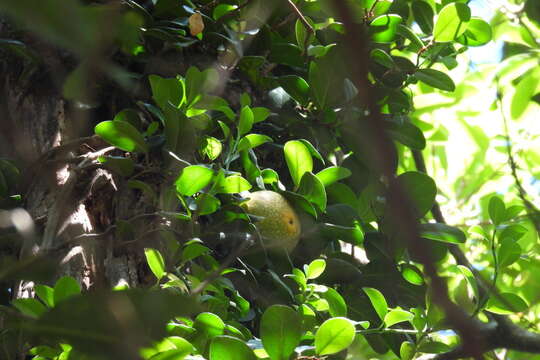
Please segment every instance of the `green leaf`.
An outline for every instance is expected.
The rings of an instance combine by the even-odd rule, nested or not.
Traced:
[[[395,40],[397,32],[398,26],[402,20],[401,16],[394,14],[387,14],[378,17],[373,20],[369,25],[369,31],[374,42],[385,43],[389,43]]]
[[[47,311],[47,308],[40,302],[36,299],[32,298],[23,298],[19,299],[12,300],[12,305],[23,314],[34,318],[38,318]]]
[[[304,174],[313,170],[313,162],[311,153],[306,145],[302,142],[298,140],[292,140],[287,142],[284,146],[284,154],[285,158],[291,177],[296,188],[300,185],[300,182]]]
[[[211,214],[215,212],[220,208],[221,204],[220,200],[211,194],[207,193],[202,193],[196,198],[197,212],[200,215],[206,215]]]
[[[321,70],[316,62],[312,61],[309,67],[309,85],[314,97],[316,103],[319,109],[325,109],[326,104],[328,99],[330,83],[327,78],[325,74]]]
[[[399,352],[401,360],[412,360],[415,354],[416,349],[415,344],[409,341],[405,341],[401,343]]]
[[[466,235],[458,228],[454,227],[441,223],[426,223],[419,225],[420,236],[423,238],[442,242],[458,244],[463,244],[466,240]]]
[[[302,334],[302,325],[300,317],[295,311],[288,307],[283,305],[271,305],[264,313],[261,318],[260,333],[261,338],[264,348],[272,360],[288,360],[291,355],[300,341]]]
[[[503,222],[506,218],[506,208],[504,203],[498,196],[494,196],[490,198],[488,208],[488,212],[492,223],[496,226]]]
[[[286,75],[278,78],[278,82],[281,87],[296,101],[301,105],[305,105],[309,102],[309,98],[310,88],[307,82],[302,78],[296,75]]]
[[[355,328],[351,320],[343,317],[336,317],[327,320],[321,324],[315,335],[315,350],[317,355],[330,355],[342,351],[351,345],[355,337]]]
[[[350,170],[344,167],[337,166],[333,166],[324,169],[315,175],[322,183],[325,187],[329,186],[335,183],[348,177],[352,174]]]
[[[213,161],[217,159],[221,153],[223,147],[221,142],[217,138],[205,135],[201,139],[199,146],[199,153],[204,156],[206,156],[209,160]]]
[[[312,156],[316,158],[317,158],[324,166],[325,162],[323,158],[316,148],[307,140],[303,139],[299,139],[298,141],[302,142],[308,149]]]
[[[512,293],[499,293],[491,296],[486,305],[486,310],[490,312],[503,315],[512,314],[518,312],[522,312],[528,309],[528,305],[519,295]]]
[[[396,324],[401,322],[410,321],[414,318],[414,314],[410,312],[400,309],[393,309],[385,315],[384,320],[385,325],[386,327],[390,327]]]
[[[165,274],[165,263],[163,257],[159,251],[155,249],[151,248],[145,248],[144,250],[146,259],[149,266],[152,272],[156,277],[159,281]]]
[[[386,301],[382,293],[378,290],[374,288],[366,287],[361,288],[367,295],[377,314],[383,322],[388,311],[388,306]]]
[[[401,268],[401,273],[404,279],[410,283],[415,285],[419,285],[419,286],[424,284],[424,280],[423,276],[421,272],[418,268],[413,265],[407,264],[403,264]]]
[[[466,31],[459,37],[456,40],[460,43],[467,46],[481,46],[486,44],[492,40],[492,30],[491,26],[487,22],[480,18],[474,17],[469,21]]]
[[[512,97],[510,112],[512,118],[515,120],[519,119],[525,112],[530,104],[532,96],[535,94],[538,82],[540,77],[538,71],[533,71],[528,76],[524,76],[519,82],[515,88],[515,91]]]
[[[388,53],[381,49],[377,48],[376,48],[371,51],[370,56],[373,61],[387,68],[392,68],[396,65],[395,64],[392,58]]]
[[[54,289],[49,286],[45,285],[41,285],[39,284],[34,287],[37,296],[49,307],[54,307]]]
[[[314,175],[310,172],[306,172],[302,177],[300,184],[298,188],[298,193],[317,206],[321,212],[324,212],[326,208],[327,200],[326,192],[323,183]]]
[[[186,245],[182,252],[182,256],[181,257],[183,262],[186,262],[194,259],[202,255],[210,252],[211,250],[207,247],[199,243],[198,244],[197,242]]]
[[[414,0],[411,6],[412,12],[416,21],[423,33],[429,35],[432,33],[434,24],[434,13],[433,9],[430,4],[424,1],[420,0]]]
[[[218,4],[214,9],[212,13],[212,17],[216,20],[217,20],[228,13],[236,9],[239,6],[227,4]]]
[[[234,337],[225,335],[221,335],[213,338],[211,342],[209,352],[210,360],[256,360],[257,358],[252,350],[247,346],[245,342]]]
[[[470,9],[466,4],[458,2],[454,2],[447,5],[440,11],[434,27],[434,41],[441,42],[448,42],[453,41],[465,32],[471,17],[471,13]]]
[[[268,142],[272,142],[272,138],[266,135],[254,134],[248,134],[240,139],[237,149],[239,151],[248,150],[256,147]]]
[[[171,105],[178,108],[185,102],[185,86],[183,81],[177,78],[165,78],[155,75],[150,75],[148,79],[150,83],[152,92],[152,97],[157,105],[165,112]]]
[[[311,262],[305,269],[305,274],[307,279],[315,279],[319,277],[324,271],[326,266],[326,263],[324,259],[316,259]]]
[[[253,113],[249,106],[244,106],[242,109],[240,114],[240,118],[238,128],[238,137],[242,136],[250,131],[252,127],[254,122],[254,118]]]
[[[253,119],[254,123],[262,122],[263,121],[267,119],[270,114],[270,110],[264,107],[255,107],[251,109],[253,113]]]
[[[132,152],[148,152],[148,145],[146,144],[142,135],[137,129],[127,122],[119,121],[104,121],[95,126],[94,132],[112,145],[122,150]]]
[[[333,288],[326,288],[328,289],[322,293],[322,297],[327,301],[329,308],[329,312],[332,317],[347,317],[347,306],[345,301],[341,295]]]
[[[359,226],[344,226],[328,223],[323,223],[321,228],[322,234],[328,238],[333,240],[338,239],[345,242],[352,244],[356,246],[360,246],[364,239],[364,234]]]
[[[224,178],[213,191],[216,193],[229,193],[227,194],[235,193],[239,193],[243,191],[247,191],[251,189],[251,185],[246,179],[241,176],[235,175]]]
[[[210,337],[218,336],[223,334],[225,328],[225,324],[221,318],[215,314],[208,312],[203,312],[198,315],[195,319],[193,326],[198,331],[206,333]]]
[[[132,159],[123,157],[115,156],[99,156],[98,159],[99,162],[105,165],[106,168],[110,170],[118,173],[123,176],[128,177],[133,173],[134,169],[134,163]]]
[[[400,124],[397,124],[393,122],[388,124],[386,129],[389,134],[393,139],[410,148],[416,150],[423,150],[426,145],[426,140],[423,133],[420,129],[410,122],[407,121]]]
[[[513,239],[507,238],[501,242],[497,252],[498,263],[499,267],[503,268],[508,266],[519,260],[520,256],[521,256],[522,250],[518,243],[516,243]]]
[[[69,276],[64,276],[57,281],[54,287],[54,303],[56,307],[60,302],[65,300],[73,296],[77,295],[81,293],[81,289],[79,283],[73,278]]]
[[[214,176],[214,171],[206,167],[199,165],[190,165],[183,169],[179,177],[175,182],[176,188],[178,192],[182,195],[187,196],[191,196],[198,192],[210,184]]]
[[[414,215],[419,218],[423,217],[433,206],[437,192],[437,188],[433,179],[424,173],[411,171],[403,173],[396,179],[397,184],[408,197],[411,202],[411,205],[413,205]]]
[[[415,72],[415,77],[419,80],[430,86],[446,91],[455,91],[455,85],[453,81],[449,76],[442,72],[434,69],[420,69]]]

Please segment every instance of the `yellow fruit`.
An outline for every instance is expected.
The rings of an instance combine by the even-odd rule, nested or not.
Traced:
[[[298,243],[301,232],[301,223],[294,209],[282,195],[276,192],[263,190],[251,193],[248,195],[249,200],[242,205],[248,214],[262,218],[254,223],[262,238],[265,248],[271,251],[278,252],[284,250],[288,253],[292,251]]]

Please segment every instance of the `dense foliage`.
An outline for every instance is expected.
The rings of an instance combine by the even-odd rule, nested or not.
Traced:
[[[20,67],[19,81],[29,87],[41,71],[39,49],[24,41],[30,36],[39,37],[67,51],[73,65],[63,82],[63,98],[82,109],[102,108],[110,93],[122,97],[122,109],[107,108],[107,114],[91,125],[92,135],[81,130],[71,142],[100,144],[72,158],[69,171],[83,173],[101,168],[143,200],[146,211],[127,219],[113,219],[102,234],[82,234],[62,244],[46,233],[38,235],[37,248],[31,256],[20,251],[26,235],[20,220],[28,200],[19,185],[23,165],[12,159],[0,158],[0,214],[2,261],[0,276],[5,301],[0,309],[0,358],[14,359],[22,352],[34,359],[271,359],[400,359],[439,358],[540,359],[540,314],[538,186],[540,171],[538,108],[540,101],[540,6],[536,0],[503,0],[488,22],[465,0],[214,0],[210,1],[168,0],[103,2],[4,0],[0,4],[1,16],[12,22],[12,37],[0,39],[3,61]],[[113,234],[118,247],[140,247],[149,280],[132,289],[125,282],[81,290],[80,280],[50,269],[51,254],[86,240]],[[303,230],[296,248],[269,247],[256,223],[265,221],[245,207],[251,191],[277,191],[294,209]],[[469,61],[469,48],[501,44],[502,61],[476,65]],[[19,280],[32,280],[34,297],[15,298]],[[131,224],[144,217],[159,219],[147,231],[138,234]],[[157,241],[147,241],[151,232],[160,234]]]

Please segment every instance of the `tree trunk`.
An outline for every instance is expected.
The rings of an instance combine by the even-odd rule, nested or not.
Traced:
[[[124,246],[114,237],[116,219],[129,219],[136,215],[154,211],[139,191],[127,187],[126,181],[95,165],[89,165],[107,145],[91,135],[93,110],[84,110],[65,100],[62,95],[62,84],[65,78],[66,69],[70,68],[70,57],[47,44],[33,40],[32,48],[38,48],[42,62],[27,82],[21,80],[22,66],[20,61],[6,58],[1,62],[3,77],[0,86],[0,112],[3,117],[1,121],[0,149],[2,156],[16,160],[22,171],[21,191],[24,201],[24,208],[33,220],[25,225],[28,231],[19,257],[42,255],[59,259],[60,265],[53,279],[65,275],[75,277],[85,289],[99,286],[123,284],[134,286],[144,282],[146,271],[140,246]],[[14,290],[12,295],[17,298],[33,296],[33,282],[21,281]],[[154,226],[159,219],[151,216],[134,221],[132,234],[137,234],[138,230]]]

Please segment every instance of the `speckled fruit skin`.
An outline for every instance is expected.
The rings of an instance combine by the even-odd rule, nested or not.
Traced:
[[[263,218],[255,224],[261,235],[264,245],[267,250],[276,252],[284,250],[289,253],[295,248],[298,243],[301,232],[301,223],[294,209],[282,195],[276,192],[264,190],[251,193],[248,195],[249,200],[242,205],[248,214],[254,215]]]

